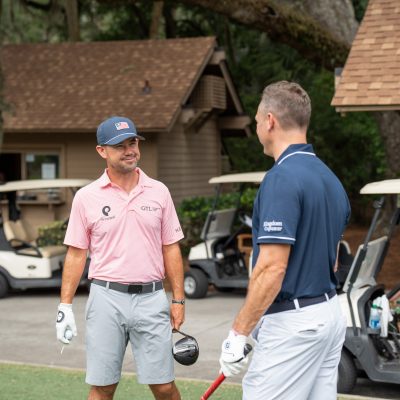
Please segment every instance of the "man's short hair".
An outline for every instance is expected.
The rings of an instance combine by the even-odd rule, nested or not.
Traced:
[[[308,129],[311,113],[311,101],[306,91],[297,83],[285,81],[280,81],[269,85],[264,90],[262,96],[261,103],[263,107],[263,111],[267,113],[270,112],[276,117],[283,130],[298,128]]]

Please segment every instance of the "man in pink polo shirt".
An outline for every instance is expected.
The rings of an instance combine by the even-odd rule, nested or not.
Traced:
[[[88,400],[112,399],[120,379],[122,363],[127,345],[130,341],[137,368],[138,383],[148,384],[156,399],[180,400],[180,394],[174,382],[174,371],[172,351],[172,328],[179,329],[184,320],[183,265],[178,241],[182,239],[183,235],[169,191],[164,184],[148,177],[137,165],[140,158],[139,141],[145,139],[138,135],[132,121],[123,117],[112,117],[101,123],[97,131],[97,151],[107,164],[107,168],[100,178],[78,191],[73,201],[69,223],[64,243],[69,246],[64,266],[60,303],[56,322],[57,338],[62,342],[68,344],[77,331],[71,304],[84,269],[88,250],[91,258],[88,277],[92,280],[90,293],[86,308],[87,330],[86,334],[87,362],[86,382],[91,385]],[[173,300],[170,307],[163,287],[163,280],[165,276],[170,280]]]

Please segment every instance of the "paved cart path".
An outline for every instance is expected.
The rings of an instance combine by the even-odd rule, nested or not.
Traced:
[[[58,290],[39,290],[13,294],[9,297],[0,300],[0,361],[6,361],[84,369],[85,365],[85,349],[84,342],[85,332],[84,313],[87,294],[83,289],[77,295],[74,302],[74,311],[78,327],[78,336],[70,346],[66,346],[61,354],[61,345],[57,341],[55,335],[55,325],[56,311],[59,300]],[[197,338],[200,348],[200,355],[197,363],[192,366],[187,367],[176,364],[176,377],[183,378],[213,380],[218,373],[219,366],[218,361],[221,343],[225,338],[230,328],[233,319],[245,298],[243,293],[237,292],[228,294],[215,292],[211,292],[205,299],[197,300],[187,300],[186,309],[186,322],[181,328],[185,332]],[[400,399],[400,385],[389,385],[374,383],[366,379],[360,379],[354,394],[370,396],[377,398]],[[135,366],[131,353],[128,347],[124,365],[124,372],[135,372]],[[241,382],[241,376],[229,379],[230,382]],[[178,341],[181,335],[174,335]]]

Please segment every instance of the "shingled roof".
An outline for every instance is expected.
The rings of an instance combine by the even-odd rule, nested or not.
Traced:
[[[336,107],[336,111],[391,110],[400,109],[400,0],[370,0],[362,22],[354,41],[331,104]]]
[[[95,129],[102,120],[111,115],[124,115],[133,118],[140,131],[162,131],[169,130],[181,108],[189,96],[205,66],[213,55],[216,44],[215,38],[211,37],[184,39],[80,43],[7,45],[2,48],[2,66],[5,79],[5,99],[11,106],[12,112],[5,113],[4,128],[6,132],[27,131],[86,131]],[[152,91],[144,95],[143,88],[147,79]]]

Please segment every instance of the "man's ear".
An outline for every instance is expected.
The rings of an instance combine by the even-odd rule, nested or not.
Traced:
[[[272,113],[268,113],[266,117],[267,119],[267,127],[268,131],[272,131],[274,129],[275,125],[275,118],[273,114]]]
[[[102,158],[104,159],[108,158],[107,157],[106,149],[103,146],[97,145],[96,148],[97,151]]]

